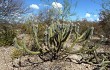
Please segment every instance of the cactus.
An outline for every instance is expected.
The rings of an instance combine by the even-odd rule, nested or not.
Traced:
[[[77,29],[80,30],[78,28],[80,27],[74,26],[75,30],[74,28],[75,38],[75,39],[69,49],[69,51],[73,48],[75,44],[79,42],[83,42],[89,39],[90,39],[93,34],[94,27],[93,29],[93,27],[89,28],[84,32],[81,34],[77,31]]]
[[[43,60],[52,60],[61,59],[64,57],[61,55],[68,55],[74,53],[72,54],[77,53],[78,53],[84,56],[82,59],[81,59],[80,63],[83,62],[89,63],[91,64],[98,63],[97,66],[101,69],[107,68],[110,64],[110,59],[109,61],[110,56],[109,58],[110,53],[102,54],[100,54],[95,50],[99,47],[95,44],[92,44],[92,42],[89,42],[93,33],[94,28],[92,27],[88,28],[87,30],[82,33],[79,32],[80,29],[79,26],[76,25],[72,26],[72,24],[61,24],[57,21],[56,23],[51,22],[53,23],[48,27],[47,27],[45,31],[45,35],[44,39],[46,44],[45,43],[46,48],[44,49],[39,42],[38,33],[38,25],[32,24],[33,32],[33,36],[35,44],[35,48],[37,48],[37,50],[36,51],[32,51],[27,48],[26,45],[24,38],[21,43],[23,44],[21,45],[19,45],[16,37],[14,40],[15,44],[15,46],[21,50],[23,50],[30,54],[36,55],[40,55],[38,56]],[[73,30],[75,39],[73,41],[71,46],[65,47],[64,45],[66,42],[70,37],[72,33]],[[80,50],[73,52],[72,50],[75,45],[76,44],[82,42],[83,42],[83,43],[82,47],[83,46]],[[85,54],[89,56],[90,57],[85,57],[84,54],[85,56]],[[88,45],[91,44],[93,45]]]
[[[93,32],[93,27],[86,30],[84,33],[80,34],[79,31],[79,26],[72,26],[72,24],[67,24],[69,25],[65,24],[59,24],[61,23],[57,21],[56,23],[51,22],[53,23],[47,28],[45,32],[46,32],[45,37],[44,37],[47,48],[48,49],[43,49],[41,45],[39,43],[37,34],[38,32],[38,25],[32,24],[33,29],[33,33],[34,41],[36,46],[35,46],[37,49],[37,51],[33,51],[29,50],[28,49],[26,46],[25,41],[24,39],[22,44],[24,45],[20,46],[18,45],[16,37],[14,40],[15,40],[15,47],[16,45],[19,49],[24,50],[29,53],[32,54],[41,54],[48,53],[46,52],[52,53],[52,59],[55,59],[61,55],[59,54],[63,51],[62,50],[67,52],[71,51],[71,50],[74,46],[76,43],[81,42],[82,42],[89,39]],[[73,30],[75,34],[75,39],[72,43],[72,45],[66,49],[64,49],[64,45],[67,40],[68,40],[70,35],[71,35],[72,31]]]

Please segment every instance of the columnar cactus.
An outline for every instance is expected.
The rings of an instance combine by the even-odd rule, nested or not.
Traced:
[[[45,32],[45,36],[44,39],[45,37],[45,42],[48,49],[44,50],[39,43],[37,35],[38,29],[38,25],[34,25],[33,23],[33,30],[34,36],[33,34],[35,42],[35,43],[37,50],[38,51],[34,51],[28,50],[27,46],[26,48],[25,40],[23,40],[23,45],[21,46],[18,45],[16,37],[15,40],[15,45],[20,49],[24,50],[29,53],[32,54],[37,54],[48,53],[46,52],[52,53],[52,59],[56,59],[58,56],[60,52],[61,54],[61,50],[66,50],[64,51],[68,50],[71,51],[71,50],[74,46],[76,43],[86,41],[84,40],[88,40],[93,33],[93,29],[95,28],[92,27],[87,29],[84,33],[80,34],[79,31],[79,26],[72,26],[72,24],[67,24],[69,25],[65,24],[60,24],[60,22],[55,23],[51,22],[53,23],[47,28]],[[64,45],[66,41],[69,37],[70,36],[72,31],[74,31],[75,35],[74,34],[75,38],[75,39],[70,47],[67,48],[69,49],[64,49]]]

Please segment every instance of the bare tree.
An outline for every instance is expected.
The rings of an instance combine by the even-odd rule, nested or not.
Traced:
[[[24,5],[23,0],[0,0],[0,22],[9,21],[13,20],[14,18],[19,16],[24,13],[25,13],[26,10],[24,9],[23,5],[23,3]]]
[[[110,37],[110,0],[104,0],[102,4],[102,9],[100,13],[100,18],[101,22],[100,20],[100,24],[102,27],[100,28],[102,28],[105,34],[105,36]]]
[[[50,6],[52,6],[48,8],[48,7],[46,9],[41,10],[38,14],[38,20],[41,22],[42,22],[42,21],[46,23],[49,24],[53,20],[56,21],[56,20],[61,20],[64,21],[64,20],[67,20],[70,19],[70,17],[75,15],[74,11],[75,11],[77,5],[77,1],[76,2],[72,3],[72,0],[62,0],[62,4],[58,3],[57,0],[53,0],[53,3],[52,4],[50,3],[50,4],[46,4]],[[41,0],[44,1],[44,2],[49,3],[50,0],[47,0],[45,1],[45,0]],[[60,6],[58,4],[60,4]],[[47,1],[47,2],[46,2]]]

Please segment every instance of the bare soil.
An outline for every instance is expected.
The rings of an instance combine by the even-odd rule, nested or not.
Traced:
[[[6,48],[4,47],[0,47],[0,56],[1,56],[0,60],[1,58],[0,63],[0,70],[92,70],[93,68],[94,67],[88,64],[77,64],[74,62],[61,60],[55,61],[50,62],[50,61],[45,62],[41,62],[43,61],[41,60],[36,56],[23,56],[20,58],[12,60],[10,54],[11,56],[12,50],[15,48],[11,46],[11,47]],[[20,68],[19,65],[19,61],[21,61],[22,66]],[[28,62],[28,59],[30,59],[32,63]],[[73,55],[72,57],[75,58],[73,57],[77,57]]]

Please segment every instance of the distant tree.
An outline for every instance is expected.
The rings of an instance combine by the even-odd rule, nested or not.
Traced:
[[[74,16],[75,15],[74,11],[76,7],[77,3],[76,1],[74,4],[72,4],[72,0],[62,0],[62,4],[61,4],[56,1],[58,0],[53,0],[52,6],[46,9],[40,11],[38,15],[39,15],[38,18],[40,21],[46,21],[46,23],[48,23],[52,20],[70,20],[70,16]],[[41,0],[45,2],[46,0]],[[58,5],[60,4],[60,6]],[[51,0],[48,0],[49,1]]]
[[[100,22],[99,22],[101,26],[101,27],[103,30],[105,34],[105,36],[110,37],[110,0],[104,0],[104,2],[102,4],[102,9],[100,13]]]
[[[25,13],[26,10],[25,9],[23,6],[23,0],[0,0],[0,22],[11,22],[12,21],[17,17],[24,13]]]

